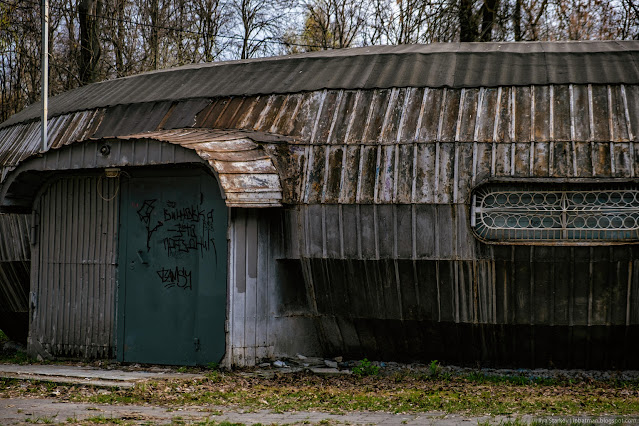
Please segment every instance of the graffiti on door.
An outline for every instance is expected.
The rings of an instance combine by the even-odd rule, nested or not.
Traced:
[[[151,225],[152,221],[151,217],[153,212],[155,208],[156,199],[149,200],[145,200],[140,208],[139,203],[135,203],[134,207],[139,207],[137,211],[138,216],[140,220],[145,226],[147,234],[146,242],[147,252],[150,251],[150,242],[152,234],[158,230],[162,225],[163,227],[163,222],[157,220],[157,224]]]
[[[190,260],[194,255],[203,258],[210,253],[214,256],[216,266],[218,261],[215,239],[214,209],[204,209],[198,205],[183,205],[171,200],[163,202],[153,199],[145,199],[141,204],[134,201],[133,206],[136,210],[141,224],[145,227],[147,252],[150,252],[152,247],[156,250],[165,253],[166,257],[174,259],[173,265],[159,264],[160,268],[155,270],[157,276],[165,288],[171,288],[192,289],[192,271],[184,265],[192,264]]]
[[[160,270],[156,271],[157,274],[160,278],[165,288],[169,288],[176,287],[184,289],[192,290],[192,271],[188,270],[183,267],[181,268],[176,266],[175,268],[169,269],[163,267]]]
[[[178,206],[173,202],[169,201],[163,211],[164,223],[168,225],[167,233],[162,240],[163,247],[169,257],[174,257],[178,258],[193,251],[197,251],[203,258],[205,253],[213,250],[217,261],[217,255],[213,236],[214,224],[214,208],[207,211],[196,206],[190,206],[182,207]]]

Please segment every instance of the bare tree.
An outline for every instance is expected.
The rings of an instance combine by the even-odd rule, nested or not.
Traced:
[[[305,4],[305,17],[304,26],[301,36],[296,39],[289,37],[289,41],[300,42],[303,50],[308,51],[351,47],[363,29],[367,19],[366,5],[356,0],[317,0]]]
[[[193,58],[195,62],[202,61],[210,62],[217,58],[220,53],[228,44],[219,39],[219,35],[222,30],[228,30],[231,19],[231,10],[218,0],[195,0],[191,2],[192,12],[191,21],[194,26],[194,31],[199,34],[197,41],[194,46],[198,56]]]
[[[78,8],[79,15],[80,37],[80,44],[81,48],[79,58],[79,78],[80,84],[86,84],[98,81],[98,62],[101,54],[99,18],[102,12],[102,0],[80,0]]]
[[[492,40],[492,32],[497,20],[497,14],[498,10],[499,2],[498,0],[485,0],[481,6],[482,24],[481,23],[480,41],[486,42]]]
[[[395,44],[426,43],[436,41],[450,41],[454,36],[454,31],[450,31],[450,26],[446,23],[450,20],[451,4],[445,1],[419,0],[374,0],[373,7],[369,44]]]
[[[237,41],[238,55],[240,59],[252,58],[259,55],[272,53],[272,43],[282,39],[287,18],[295,4],[293,0],[232,0],[234,19],[237,23]]]

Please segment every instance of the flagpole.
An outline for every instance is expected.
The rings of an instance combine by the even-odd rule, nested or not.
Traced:
[[[48,141],[47,123],[48,115],[48,44],[49,4],[49,0],[42,0],[42,70],[41,74],[42,120],[42,152],[47,151]]]

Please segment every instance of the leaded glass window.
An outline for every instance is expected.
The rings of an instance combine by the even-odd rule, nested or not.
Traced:
[[[493,184],[482,187],[473,194],[471,212],[471,225],[476,233],[481,239],[497,242],[531,242],[535,243],[552,242],[576,243],[585,242],[626,242],[639,241],[639,190],[629,187],[599,187],[595,185],[569,186],[557,187],[550,185],[501,185]]]

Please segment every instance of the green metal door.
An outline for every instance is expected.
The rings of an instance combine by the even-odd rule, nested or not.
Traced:
[[[227,248],[226,239],[227,211],[214,178],[200,172],[188,172],[167,176],[135,176],[123,183],[122,194],[119,274],[120,278],[118,328],[118,357],[121,361],[160,364],[185,365],[204,364],[221,361],[225,351],[226,283]]]

